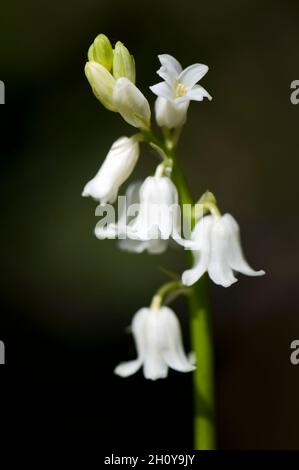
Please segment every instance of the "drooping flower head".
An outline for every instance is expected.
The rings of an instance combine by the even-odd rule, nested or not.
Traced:
[[[167,378],[169,368],[182,372],[188,372],[196,369],[184,352],[180,327],[178,320],[174,312],[169,307],[163,306],[158,309],[144,308],[140,309],[135,315],[132,322],[132,331],[136,345],[137,355],[137,359],[127,362],[121,363],[115,368],[114,373],[122,377],[127,377],[137,372],[143,365],[143,372],[146,379],[156,380],[160,378]]]
[[[209,215],[202,218],[196,225],[192,234],[190,242],[185,245],[193,250],[194,260],[194,267],[185,271],[182,276],[182,283],[188,286],[193,285],[207,271],[210,278],[217,284],[227,287],[238,281],[233,272],[238,272],[250,276],[260,276],[266,273],[262,270],[256,271],[250,267],[245,258],[242,251],[239,231],[239,227],[235,219],[229,213],[222,216]]]
[[[178,203],[178,193],[176,187],[169,177],[159,174],[159,166],[154,176],[147,177],[140,188],[139,195],[140,202],[138,215],[130,223],[128,227],[128,234],[129,238],[137,240],[159,240],[157,239],[167,240],[171,237],[176,238],[180,231],[178,212],[179,208]]]
[[[100,220],[95,229],[95,234],[99,239],[110,238],[121,238],[120,246],[122,249],[139,253],[146,251],[153,254],[161,253],[166,250],[169,238],[180,239],[180,209],[178,203],[178,193],[176,187],[170,178],[160,173],[163,165],[159,165],[154,176],[147,177],[143,183],[135,184],[128,187],[126,194],[126,209],[121,211],[119,218],[117,223],[109,223],[106,227]]]
[[[101,167],[95,177],[86,184],[82,193],[84,197],[90,196],[104,204],[107,203],[112,203],[116,200],[119,188],[130,175],[134,169],[139,156],[139,145],[137,135],[130,138],[126,137],[122,137],[115,141],[109,151]]]
[[[137,253],[141,253],[145,251],[151,254],[159,254],[167,250],[168,240],[157,239],[141,240],[128,238],[128,227],[130,223],[136,216],[136,211],[138,211],[140,200],[139,194],[142,183],[138,181],[130,184],[126,190],[125,196],[122,200],[123,204],[119,204],[118,223],[112,222],[104,225],[101,219],[95,227],[95,234],[97,238],[102,239],[107,239],[105,238],[114,239],[119,238],[118,245],[121,250]]]

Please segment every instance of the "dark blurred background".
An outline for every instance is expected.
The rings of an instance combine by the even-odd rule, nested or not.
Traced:
[[[221,449],[299,449],[299,368],[290,364],[290,342],[299,337],[297,239],[298,235],[298,138],[299,107],[290,103],[290,83],[299,77],[299,6],[297,1],[185,1],[181,4],[170,1],[103,1],[97,0],[40,2],[33,0],[22,3],[13,0],[1,3],[0,37],[0,78],[6,84],[6,105],[1,107],[2,124],[1,137],[1,244],[2,250],[0,339],[6,343],[6,365],[0,368],[0,393],[5,419],[3,446],[61,448],[90,447],[111,449],[157,447],[192,448],[192,376],[171,371],[168,379],[155,382],[146,381],[140,373],[126,380],[115,377],[112,372],[117,362],[135,357],[132,339],[125,329],[137,309],[148,304],[154,291],[165,278],[158,266],[180,272],[185,268],[184,252],[170,249],[162,257],[121,253],[113,241],[99,241],[93,236],[95,203],[80,196],[84,184],[94,175],[113,141],[135,131],[117,115],[106,111],[93,96],[83,72],[87,49],[97,34],[103,32],[114,42],[121,39],[135,56],[137,67],[137,84],[153,104],[154,98],[148,87],[157,82],[158,53],[172,53],[186,66],[195,62],[207,63],[211,69],[202,82],[213,97],[213,102],[192,103],[180,147],[181,159],[195,197],[208,188],[217,195],[222,210],[232,213],[241,224],[244,249],[251,266],[268,272],[264,278],[240,278],[240,282],[228,289],[211,285],[215,334],[217,394],[218,444]],[[145,148],[134,176],[143,178],[153,171],[156,160]],[[189,349],[188,314],[185,302],[179,299],[174,305],[184,329],[185,346]]]

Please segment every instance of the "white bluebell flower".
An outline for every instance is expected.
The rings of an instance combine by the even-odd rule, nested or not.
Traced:
[[[142,308],[138,311],[133,318],[131,329],[134,337],[137,353],[137,359],[130,361],[121,363],[115,368],[114,373],[122,377],[127,377],[135,373],[142,367],[144,375],[146,379],[154,380],[167,377],[169,368],[182,372],[189,372],[195,369],[193,362],[189,360],[183,349],[182,338],[179,322],[173,310],[165,306],[158,308],[159,309]]]
[[[109,151],[101,167],[95,177],[86,184],[82,193],[84,197],[90,196],[99,201],[103,204],[108,203],[113,203],[116,199],[120,187],[127,179],[131,174],[135,167],[139,156],[139,146],[138,137],[137,135],[130,138],[126,137],[122,137],[115,141]]]
[[[212,281],[224,287],[228,287],[238,281],[234,273],[239,272],[245,275],[252,276],[260,276],[266,273],[262,270],[256,271],[250,267],[245,258],[242,251],[239,231],[239,227],[235,219],[229,214],[224,214],[223,216],[211,215],[206,216],[199,220],[193,231],[189,242],[185,242],[185,246],[193,250],[194,263],[193,268],[185,271],[182,276],[182,283],[187,286],[193,285],[206,271]]]
[[[173,56],[166,54],[158,56],[161,66],[157,73],[164,81],[150,87],[151,91],[158,96],[155,106],[157,123],[161,126],[165,126],[168,128],[174,128],[183,125],[186,119],[186,115],[189,104],[191,100],[201,101],[205,98],[212,99],[209,93],[201,86],[196,83],[208,72],[208,66],[201,64],[194,64],[183,70],[181,65]]]

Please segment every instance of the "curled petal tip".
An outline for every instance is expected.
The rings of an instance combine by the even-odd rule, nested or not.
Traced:
[[[263,270],[259,270],[257,271],[256,272],[256,276],[261,276],[266,274],[267,273]]]
[[[193,273],[186,271],[182,273],[182,284],[188,287],[189,287],[195,283],[198,279],[196,279],[196,277]],[[191,269],[190,271],[192,271]]]

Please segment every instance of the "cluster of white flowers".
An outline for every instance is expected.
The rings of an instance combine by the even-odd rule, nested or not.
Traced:
[[[146,251],[152,254],[162,253],[167,247],[170,237],[193,252],[194,266],[182,273],[181,286],[193,286],[206,272],[214,283],[227,287],[236,282],[235,272],[239,272],[251,276],[261,276],[265,271],[255,271],[247,264],[241,249],[238,224],[230,214],[221,215],[213,197],[201,199],[202,215],[196,222],[190,238],[186,240],[181,237],[180,220],[175,209],[179,203],[178,189],[171,177],[173,161],[167,153],[167,148],[154,139],[150,124],[151,112],[148,101],[135,84],[136,75],[134,58],[122,43],[117,42],[114,49],[106,36],[101,34],[95,39],[88,52],[88,61],[85,67],[86,76],[97,99],[110,111],[119,112],[126,122],[140,130],[131,137],[122,137],[114,142],[96,176],[85,185],[82,195],[94,197],[102,206],[116,201],[120,188],[133,172],[140,154],[140,142],[147,141],[162,155],[162,159],[153,176],[148,176],[143,183],[133,183],[127,188],[126,195],[128,205],[139,204],[138,214],[130,217],[125,213],[121,213],[117,222],[104,226],[97,224],[95,234],[99,239],[120,237],[119,248],[138,253]],[[133,374],[143,365],[145,377],[153,380],[167,376],[168,367],[184,372],[194,370],[194,363],[184,354],[179,323],[173,311],[162,304],[163,296],[155,296],[150,308],[143,308],[134,315],[132,326],[138,356],[136,360],[121,364],[115,368],[115,373],[123,377]],[[201,101],[206,97],[211,100],[209,93],[197,83],[208,72],[208,66],[201,64],[194,64],[183,70],[180,63],[171,55],[158,55],[161,66],[157,72],[163,81],[149,88],[157,96],[155,104],[156,121],[166,135],[174,135],[185,123],[190,100]]]

